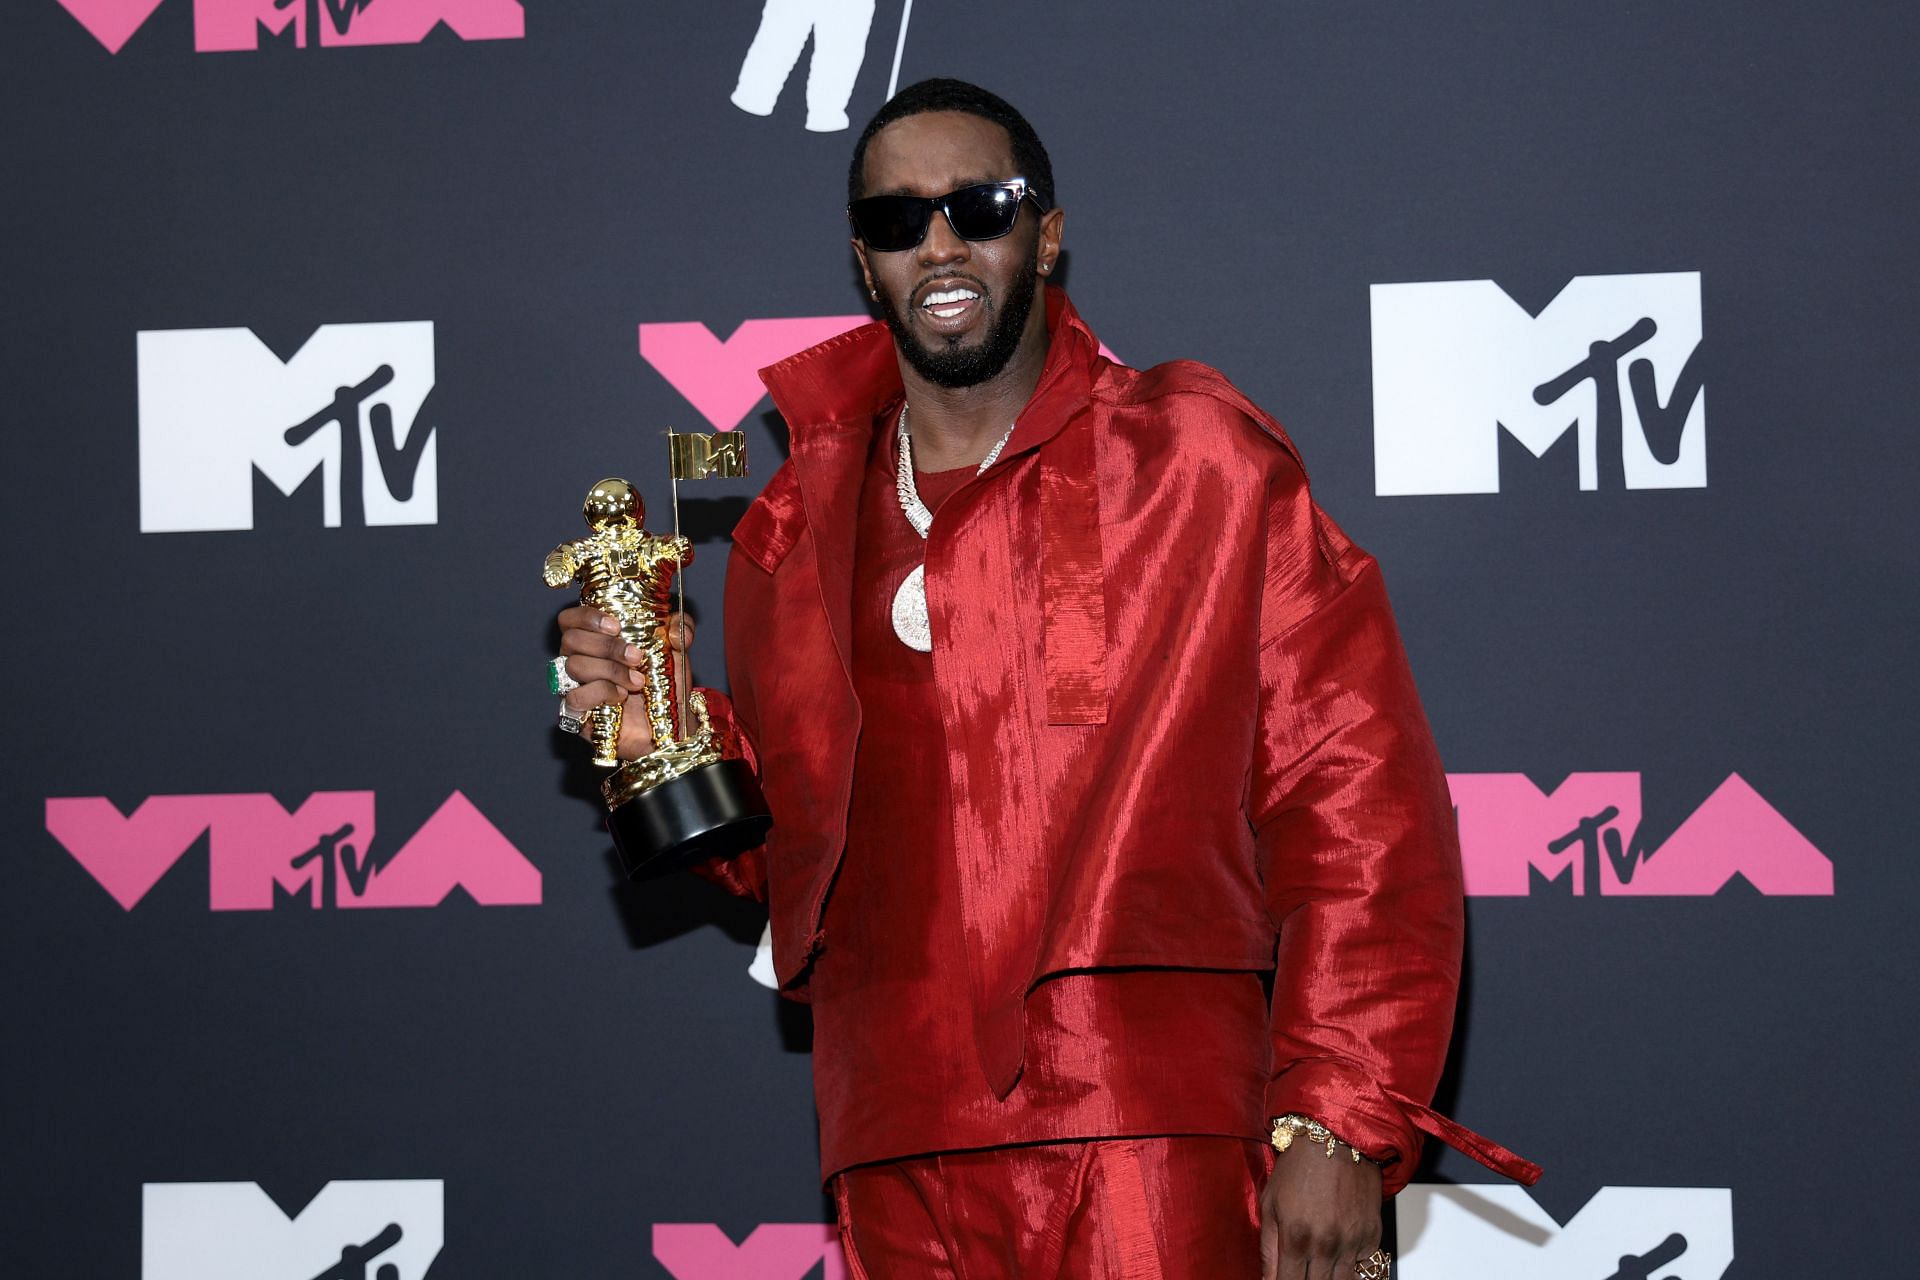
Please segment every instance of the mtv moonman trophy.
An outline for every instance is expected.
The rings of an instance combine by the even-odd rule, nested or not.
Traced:
[[[583,512],[592,534],[557,547],[545,559],[544,578],[549,587],[581,586],[580,600],[618,620],[623,640],[641,650],[646,680],[644,702],[654,744],[648,755],[623,763],[616,754],[624,708],[616,703],[593,708],[583,732],[594,748],[594,763],[614,770],[601,784],[609,812],[608,827],[629,875],[654,874],[759,845],[772,821],[752,770],[742,761],[722,758],[703,693],[689,695],[684,725],[675,693],[677,658],[667,638],[672,594],[680,571],[694,558],[690,542],[679,533],[678,481],[714,475],[734,477],[746,475],[745,437],[669,433],[675,531],[670,537],[652,534],[643,529],[644,507],[638,492],[622,478],[603,479],[588,492]]]

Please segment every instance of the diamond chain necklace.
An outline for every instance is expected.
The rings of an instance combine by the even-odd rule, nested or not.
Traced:
[[[928,538],[933,519],[932,513],[919,496],[915,482],[912,449],[908,428],[908,410],[904,404],[897,426],[898,450],[896,489],[901,507],[909,523],[923,539]],[[976,470],[976,477],[982,474],[996,461],[1016,428],[1012,423],[993,446]]]
[[[896,592],[891,611],[893,627],[900,641],[918,652],[931,653],[933,644],[925,585],[925,562],[911,570]],[[898,457],[896,489],[900,505],[910,525],[923,540],[928,537],[934,516],[920,497],[915,482],[907,410],[904,404],[898,423]],[[998,458],[1014,430],[1011,424],[976,469],[976,478],[987,470]]]

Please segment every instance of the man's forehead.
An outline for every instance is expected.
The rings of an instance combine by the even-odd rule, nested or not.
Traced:
[[[898,120],[882,129],[869,143],[864,165],[866,190],[871,194],[939,195],[969,185],[1016,177],[1010,138],[1002,126],[974,115],[954,112],[928,112]]]

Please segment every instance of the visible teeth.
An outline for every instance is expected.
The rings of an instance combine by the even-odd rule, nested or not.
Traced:
[[[928,308],[946,305],[962,301],[977,299],[979,295],[974,291],[964,288],[932,292],[924,299],[922,305]]]

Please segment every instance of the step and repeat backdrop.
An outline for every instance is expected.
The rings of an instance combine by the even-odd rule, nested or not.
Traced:
[[[845,1277],[818,1183],[807,1013],[757,981],[762,914],[689,877],[631,886],[617,876],[580,743],[557,733],[541,670],[557,639],[539,565],[600,475],[632,477],[659,521],[669,507],[664,430],[745,432],[754,473],[683,490],[698,676],[718,686],[728,533],[787,445],[754,370],[868,318],[842,213],[850,145],[891,86],[942,73],[980,81],[1022,106],[1052,150],[1067,227],[1066,285],[1098,334],[1129,364],[1192,356],[1217,365],[1291,428],[1323,505],[1382,561],[1455,791],[1470,898],[1469,970],[1442,1108],[1547,1165],[1531,1192],[1437,1151],[1395,1209],[1402,1280],[1775,1280],[1906,1273],[1915,1142],[1916,861],[1907,802],[1915,769],[1916,386],[1913,9],[1886,3],[1229,3],[763,0],[17,0],[0,34],[5,153],[6,544],[16,590],[4,626],[11,712],[3,838],[6,1274],[192,1280]]]

